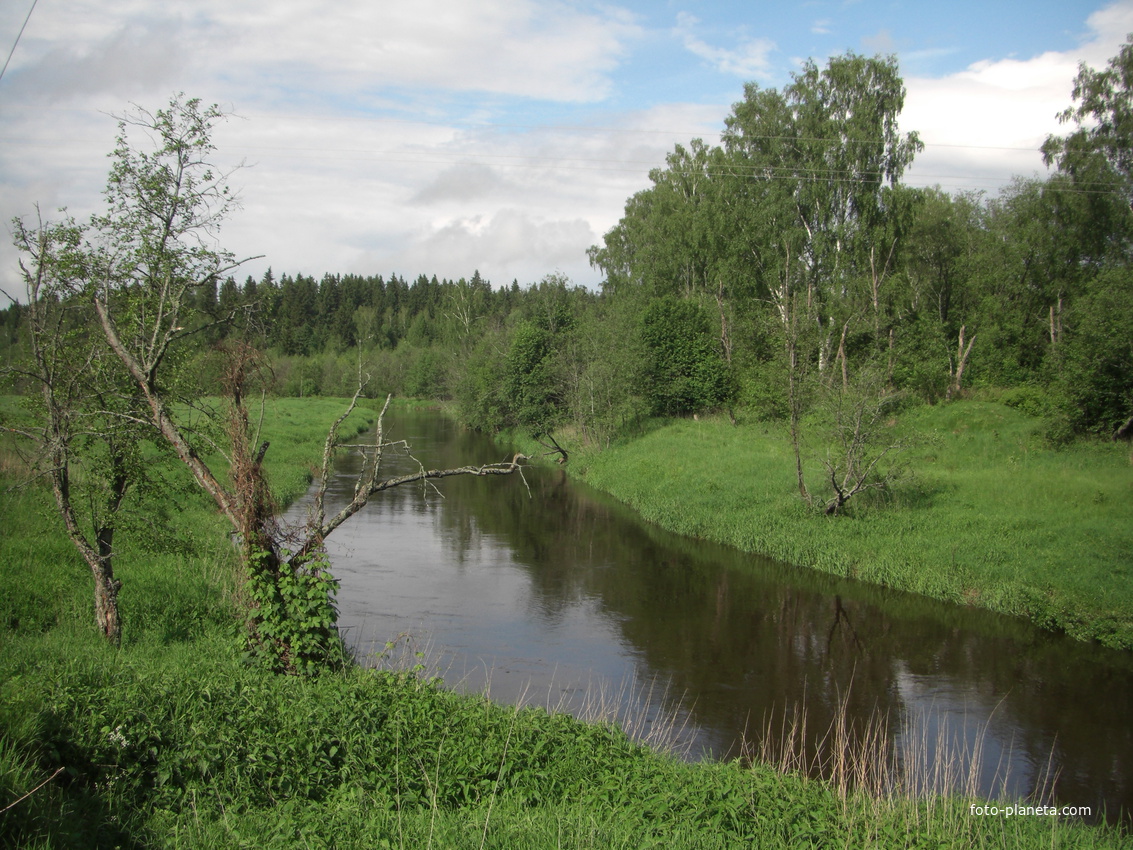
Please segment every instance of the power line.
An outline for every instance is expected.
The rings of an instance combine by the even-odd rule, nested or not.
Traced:
[[[11,60],[15,50],[35,8],[38,0],[33,0],[31,7],[18,33],[2,69],[0,69],[0,81],[1,81]]]
[[[635,128],[578,124],[558,124],[503,122],[482,122],[455,120],[428,120],[387,116],[320,115],[311,113],[289,112],[243,114],[232,112],[230,116],[251,121],[270,121],[289,120],[304,128],[314,123],[325,125],[336,122],[368,125],[376,129],[386,124],[489,131],[504,130],[548,131],[580,134],[591,133],[612,136],[660,136],[668,138],[702,139],[710,137],[722,139],[729,134],[727,130],[715,131],[647,127]],[[776,141],[811,144],[834,144],[869,145],[886,143],[886,139],[868,138],[819,137],[793,135],[740,133],[734,136],[740,143],[752,141]],[[939,148],[1015,152],[1038,152],[1039,146],[987,145],[933,142],[920,138],[920,142],[927,148]],[[39,114],[49,111],[75,113],[97,112],[102,117],[104,112],[79,108],[37,107],[14,107]],[[310,150],[333,150],[354,151],[363,149],[338,149],[306,148]],[[677,142],[687,148],[689,142]]]
[[[317,161],[330,165],[353,162],[368,163],[452,166],[475,163],[494,169],[564,172],[595,172],[633,174],[645,177],[652,171],[676,177],[705,177],[722,174],[751,177],[769,181],[794,181],[844,183],[885,181],[884,173],[813,166],[809,167],[732,163],[725,165],[706,165],[703,170],[675,169],[653,160],[635,160],[541,156],[526,154],[489,154],[462,152],[374,150],[361,148],[279,147],[263,148],[251,145],[248,152],[257,158]],[[958,173],[923,174],[918,172],[912,175],[916,184],[950,185],[958,189],[1001,188],[1019,177],[1018,173],[1009,175]],[[1062,190],[1082,194],[1102,194],[1117,186],[1109,182],[1093,181]],[[42,150],[46,142],[23,138],[7,138],[0,141],[34,143]]]
[[[362,147],[276,146],[251,143],[246,146],[247,153],[255,157],[318,160],[329,163],[354,161],[430,165],[454,165],[476,162],[495,168],[559,171],[594,171],[647,174],[656,169],[662,173],[677,176],[719,173],[723,167],[728,173],[757,176],[770,180],[798,180],[842,182],[878,181],[884,174],[817,166],[729,163],[720,166],[704,160],[702,169],[684,169],[668,164],[673,152],[666,154],[665,161],[621,158],[571,157],[557,155],[485,153],[456,150],[437,150],[375,149]],[[627,135],[638,134],[677,135],[676,131],[626,129],[571,125],[476,124],[491,129],[511,127]],[[933,180],[978,187],[982,185],[1009,183],[1020,175],[968,174],[916,174],[917,184]],[[763,135],[741,136],[742,141],[776,141],[829,144],[844,143],[880,144],[883,140],[869,139],[862,140]],[[924,142],[924,148],[982,151],[994,150],[1037,153],[1039,148],[983,145],[968,145]],[[12,143],[35,144],[40,152],[46,147],[64,148],[80,141],[73,136],[66,139],[46,139],[22,136],[4,138],[9,150]],[[1089,193],[1106,192],[1114,184],[1100,181],[1088,184],[1079,183],[1073,191]],[[431,123],[403,119],[347,117],[341,120],[377,123],[391,121],[410,124]],[[444,122],[436,126],[451,126],[453,122]]]

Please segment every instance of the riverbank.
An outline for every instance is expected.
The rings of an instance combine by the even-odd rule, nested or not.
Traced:
[[[845,516],[827,517],[806,507],[798,497],[790,444],[784,428],[777,423],[731,423],[724,417],[666,422],[601,452],[573,451],[567,468],[586,482],[630,505],[646,520],[683,535],[711,540],[808,568],[1027,619],[1044,628],[1123,650],[1133,649],[1133,472],[1125,444],[1083,443],[1059,450],[1045,448],[1038,434],[1042,422],[1009,407],[989,402],[962,401],[907,411],[893,427],[917,439],[909,457],[915,477],[882,496],[859,498]],[[817,467],[807,471],[815,490],[823,475]]]
[[[447,691],[409,671],[372,672],[356,668],[305,678],[273,676],[242,662],[237,651],[237,585],[230,546],[213,508],[190,487],[161,495],[176,503],[166,535],[146,534],[150,503],[124,535],[117,571],[123,582],[124,643],[116,652],[100,642],[93,627],[89,572],[63,539],[44,489],[0,492],[0,583],[4,649],[0,661],[0,847],[304,847],[357,846],[516,847],[941,846],[946,847],[1123,846],[1123,834],[1055,817],[978,814],[969,800],[877,798],[761,765],[682,762],[634,743],[616,729],[534,709],[516,710]],[[281,504],[301,493],[321,450],[322,428],[342,407],[333,400],[274,401],[268,420],[269,473]]]

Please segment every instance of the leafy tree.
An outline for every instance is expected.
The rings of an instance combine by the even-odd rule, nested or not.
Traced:
[[[589,303],[577,320],[572,331],[565,370],[568,374],[567,402],[571,415],[584,437],[601,446],[607,446],[616,435],[648,415],[648,405],[642,394],[642,365],[645,359],[641,344],[640,319],[635,302],[629,299],[603,298]]]
[[[233,277],[229,276],[225,280],[221,286],[219,291],[217,308],[220,315],[226,315],[231,314],[238,309],[241,305],[242,298],[240,290]]]
[[[802,418],[807,406],[810,369],[826,372],[838,356],[842,361],[844,387],[848,381],[845,339],[856,312],[854,293],[868,280],[877,304],[878,249],[886,256],[897,209],[895,186],[921,145],[916,134],[899,135],[897,121],[904,101],[904,88],[894,60],[870,59],[852,53],[830,59],[824,70],[810,61],[783,91],[763,90],[751,82],[727,119],[724,143],[736,170],[736,205],[743,208],[748,251],[760,269],[781,328],[788,385],[788,406],[800,496],[809,501],[801,455]]]
[[[1061,384],[1069,404],[1066,414],[1070,425],[1077,431],[1089,431],[1108,436],[1123,430],[1128,437],[1133,412],[1133,269],[1125,267],[1108,270],[1101,274],[1089,293],[1075,302],[1068,318],[1068,331],[1062,356],[1063,372]]]
[[[1074,252],[1064,266],[1080,275],[1082,281],[1068,293],[1072,298],[1064,310],[1060,291],[1057,315],[1051,306],[1050,323],[1052,344],[1065,325],[1065,346],[1055,352],[1065,394],[1072,405],[1066,416],[1077,430],[1105,433],[1125,430],[1133,417],[1133,371],[1129,367],[1133,289],[1129,270],[1133,240],[1133,35],[1101,71],[1081,65],[1073,90],[1075,104],[1059,116],[1063,122],[1075,124],[1076,130],[1064,137],[1050,136],[1042,149],[1047,163],[1057,165],[1058,173],[1051,182],[1059,202],[1057,225],[1073,239]]]
[[[1096,263],[1107,257],[1127,259],[1133,218],[1133,39],[1132,34],[1105,69],[1100,71],[1081,65],[1071,94],[1075,103],[1059,116],[1062,122],[1075,124],[1076,130],[1064,137],[1050,136],[1043,146],[1044,159],[1048,165],[1053,164],[1075,192],[1073,215],[1066,218],[1063,223],[1075,225],[1076,235],[1084,257]]]
[[[532,322],[524,322],[517,326],[512,335],[505,363],[504,382],[504,393],[512,413],[513,423],[531,430],[536,437],[551,433],[561,420],[561,406],[553,368],[552,333]]]
[[[717,347],[707,314],[697,303],[669,296],[652,301],[643,314],[641,334],[645,358],[644,370],[645,394],[655,415],[682,415],[720,407],[728,403],[732,397],[731,375]]]
[[[504,331],[497,329],[491,329],[486,331],[472,347],[468,355],[459,366],[454,392],[462,420],[475,429],[491,432],[497,431],[507,424],[509,402],[505,389],[505,360],[507,352]]]
[[[28,277],[35,288],[45,279],[57,288],[34,290],[36,304],[93,309],[92,321],[80,324],[93,334],[80,338],[90,354],[56,357],[54,345],[68,338],[69,322],[58,332],[39,337],[34,368],[45,388],[44,444],[48,447],[56,490],[68,497],[68,464],[80,454],[87,465],[109,460],[109,507],[114,510],[137,476],[127,454],[139,441],[132,438],[120,447],[111,434],[95,433],[88,449],[70,423],[89,412],[98,420],[118,419],[147,427],[148,433],[180,460],[229,521],[238,538],[252,607],[248,621],[248,647],[280,671],[303,672],[340,652],[330,580],[321,554],[323,539],[364,506],[374,493],[409,482],[458,474],[507,474],[518,469],[518,462],[444,470],[426,470],[390,479],[380,478],[382,452],[386,448],[381,423],[350,503],[330,518],[323,506],[341,423],[357,403],[361,386],[346,412],[330,426],[324,450],[320,482],[309,526],[290,535],[278,528],[262,464],[269,444],[259,442],[249,411],[248,397],[263,390],[267,372],[262,354],[244,342],[226,348],[221,385],[227,408],[218,424],[227,435],[226,475],[214,471],[194,431],[180,420],[170,392],[178,361],[194,331],[187,324],[197,295],[240,264],[215,244],[215,230],[234,203],[225,174],[211,165],[211,128],[224,115],[216,108],[176,96],[167,108],[151,113],[141,110],[122,118],[106,192],[108,210],[83,228],[69,220],[28,229],[17,221],[17,243],[34,258]],[[96,599],[112,599],[118,590],[106,560],[95,557]],[[133,147],[129,131],[141,131],[152,143],[150,150]],[[70,534],[73,522],[64,497],[59,506]],[[109,387],[92,408],[88,389]],[[75,543],[87,558],[90,541],[72,533]],[[108,617],[103,632],[113,641],[119,630]]]
[[[462,278],[446,289],[442,299],[441,310],[446,326],[446,336],[454,340],[457,346],[462,352],[467,353],[475,339],[474,333],[488,312],[491,293],[490,285],[476,271],[471,281]]]
[[[67,535],[93,573],[95,621],[100,634],[115,646],[120,643],[123,624],[117,601],[121,583],[114,574],[117,532],[125,519],[128,497],[146,483],[147,464],[142,459],[139,442],[146,430],[138,425],[144,416],[137,394],[116,368],[100,337],[90,333],[94,317],[89,303],[77,296],[77,277],[84,274],[83,229],[69,217],[60,223],[39,224],[31,230],[19,218],[13,222],[15,244],[27,257],[20,262],[26,286],[26,308],[32,355],[27,362],[4,371],[30,380],[37,393],[26,400],[37,424],[20,423],[7,428],[30,439],[38,450],[32,468],[47,476]]]
[[[725,145],[739,171],[754,219],[750,231],[761,244],[757,252],[764,264],[771,263],[780,314],[786,302],[784,291],[804,290],[819,328],[819,368],[832,362],[835,339],[842,326],[842,305],[877,261],[878,236],[894,216],[892,189],[921,146],[916,134],[900,135],[896,124],[904,101],[904,88],[894,60],[870,59],[852,53],[832,58],[822,71],[811,61],[782,92],[762,90],[751,82],[745,88],[745,98],[726,120]]]

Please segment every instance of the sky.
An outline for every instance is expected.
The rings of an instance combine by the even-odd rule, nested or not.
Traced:
[[[235,275],[347,273],[461,278],[478,271],[495,285],[528,284],[557,272],[586,287],[600,285],[601,273],[589,266],[586,251],[620,220],[627,197],[649,186],[648,174],[676,146],[697,138],[717,144],[724,120],[750,80],[767,89],[786,86],[809,58],[818,64],[847,51],[896,56],[907,88],[901,131],[917,131],[925,145],[904,182],[995,194],[1015,177],[1047,174],[1037,150],[1048,134],[1067,131],[1055,116],[1070,105],[1079,63],[1102,69],[1133,30],[1133,1],[1066,0],[913,2],[909,0],[805,0],[799,3],[692,0],[417,0],[409,2],[290,0],[3,0],[0,4],[0,58],[8,59],[0,92],[0,291],[18,299],[23,289],[9,223],[15,216],[54,218],[61,207],[81,220],[100,209],[118,117],[136,105],[155,111],[179,91],[231,113],[214,131],[217,164],[231,168],[241,201],[220,234],[223,246],[249,262]]]

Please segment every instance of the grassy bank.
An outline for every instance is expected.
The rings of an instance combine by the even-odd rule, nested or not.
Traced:
[[[175,535],[146,534],[144,505],[134,531],[124,535],[119,563],[125,631],[122,649],[113,650],[98,640],[93,622],[89,572],[61,536],[47,493],[36,487],[0,493],[0,579],[6,591],[0,597],[0,847],[731,847],[923,847],[1123,846],[1123,835],[1054,818],[973,816],[966,800],[875,799],[763,766],[710,763],[689,765],[636,744],[615,728],[532,709],[518,710],[446,691],[410,672],[350,670],[303,678],[273,676],[239,661],[232,552],[214,509],[190,487],[175,491]],[[277,401],[268,415],[271,471],[281,501],[300,493],[321,448],[322,428],[342,407],[334,401]]]
[[[630,504],[647,520],[679,533],[720,542],[814,569],[1030,619],[1041,626],[1117,648],[1133,650],[1133,473],[1127,446],[1104,443],[1079,444],[1059,451],[1045,448],[1036,433],[1041,423],[1011,408],[988,402],[966,401],[909,411],[892,427],[918,437],[910,456],[915,478],[884,495],[861,498],[844,517],[824,517],[806,508],[798,497],[789,440],[781,425],[758,423],[733,425],[722,419],[672,421],[601,453],[572,455],[571,467],[591,484]],[[821,469],[813,468],[808,479],[815,487],[821,483]]]

